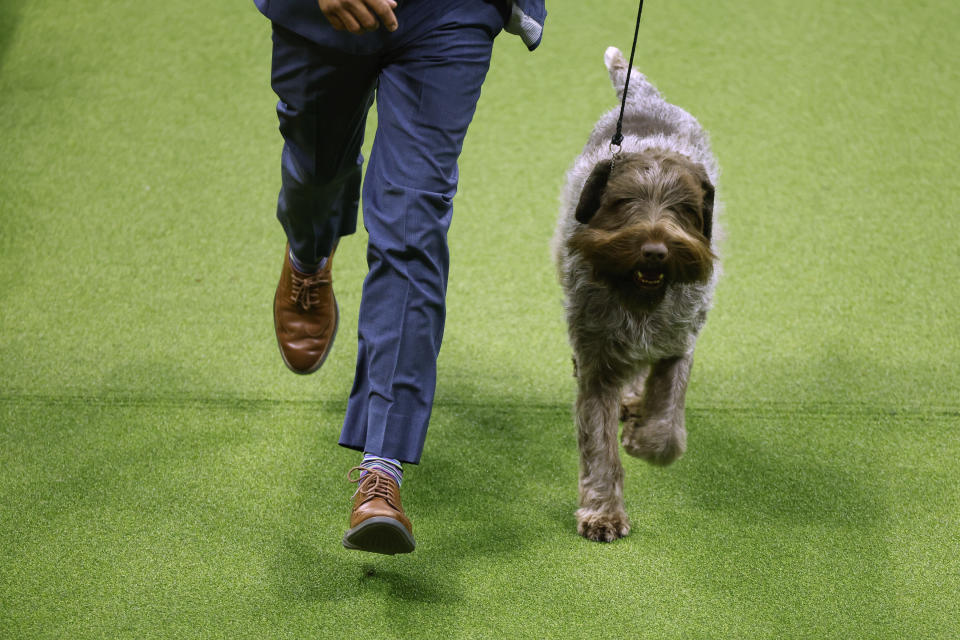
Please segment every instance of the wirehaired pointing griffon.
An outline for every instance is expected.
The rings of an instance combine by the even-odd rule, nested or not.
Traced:
[[[624,112],[622,149],[615,156],[610,145],[620,109],[613,109],[598,121],[583,151],[569,171],[553,247],[562,289],[578,387],[575,416],[580,454],[578,532],[590,540],[611,541],[628,534],[630,527],[623,500],[623,471],[617,445],[618,422],[623,421],[622,443],[627,453],[657,465],[668,465],[684,453],[686,445],[684,403],[697,335],[705,323],[720,269],[715,246],[717,209],[714,187],[718,172],[706,133],[692,115],[665,100],[641,72],[632,70]],[[605,62],[618,96],[622,98],[628,67],[620,51],[612,47],[605,52]]]

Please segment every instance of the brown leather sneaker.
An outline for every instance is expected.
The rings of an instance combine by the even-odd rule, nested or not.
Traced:
[[[412,524],[403,511],[397,483],[386,474],[355,467],[348,474],[348,480],[359,483],[358,489],[354,497],[354,504],[350,519],[350,529],[344,534],[343,543],[344,548],[391,555],[412,552],[416,546],[412,533]],[[351,477],[355,471],[366,472],[363,476],[355,479]]]
[[[325,360],[333,343],[338,325],[339,313],[332,286],[332,252],[325,265],[318,273],[309,275],[298,272],[292,265],[289,258],[289,244],[284,253],[284,262],[274,301],[274,316],[277,339],[283,361],[294,373],[308,374],[318,370]]]

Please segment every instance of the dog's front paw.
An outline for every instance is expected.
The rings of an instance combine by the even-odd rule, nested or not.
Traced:
[[[582,509],[577,512],[578,524],[578,534],[590,540],[601,542],[611,542],[628,534],[630,530],[629,520],[625,513],[616,513],[612,514],[603,512],[587,511]]]
[[[657,466],[667,466],[682,456],[686,449],[686,430],[682,427],[678,428],[672,425],[655,423],[642,425],[637,424],[636,419],[629,419],[624,422],[623,432],[621,443],[628,454],[642,459]]]

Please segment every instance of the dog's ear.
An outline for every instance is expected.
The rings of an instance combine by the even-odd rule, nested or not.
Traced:
[[[709,242],[712,238],[713,216],[715,192],[713,184],[705,176],[701,182],[701,187],[703,191],[702,216],[703,216],[703,234]]]
[[[608,159],[600,162],[596,165],[587,179],[581,192],[575,215],[576,220],[583,224],[588,224],[599,208],[612,168],[612,161]]]
[[[691,163],[690,166],[694,178],[699,181],[702,194],[701,213],[702,211],[702,233],[709,242],[712,238],[713,217],[715,193],[715,188],[710,180],[705,167],[699,163]]]

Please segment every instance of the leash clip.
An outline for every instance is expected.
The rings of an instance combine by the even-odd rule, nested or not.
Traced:
[[[609,144],[609,150],[611,154],[611,171],[620,158],[622,148],[621,144],[623,140],[623,135],[619,132],[617,132]]]

